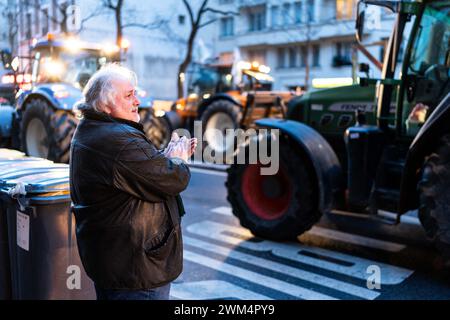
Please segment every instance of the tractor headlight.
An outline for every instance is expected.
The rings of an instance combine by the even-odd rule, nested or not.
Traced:
[[[51,77],[56,77],[60,76],[64,73],[65,69],[64,65],[61,61],[49,59],[43,63],[43,72]]]

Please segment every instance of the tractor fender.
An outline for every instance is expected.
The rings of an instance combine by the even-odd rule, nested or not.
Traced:
[[[262,119],[255,121],[258,127],[262,127],[274,129],[279,129],[281,134],[286,134],[295,141],[310,161],[314,168],[319,197],[318,209],[323,213],[330,211],[333,207],[335,196],[343,190],[343,178],[341,165],[336,154],[327,141],[316,131],[312,128],[302,123],[296,121],[279,119]]]
[[[197,118],[200,119],[203,113],[210,104],[218,100],[225,100],[229,101],[237,106],[241,107],[242,108],[241,104],[235,99],[232,96],[225,93],[218,93],[220,94],[216,94],[209,98],[202,101],[198,107]]]
[[[416,136],[409,148],[405,162],[400,191],[399,211],[401,214],[417,208],[419,204],[418,199],[417,185],[420,178],[420,171],[426,157],[436,150],[440,142],[440,138],[445,134],[450,132],[448,125],[450,122],[450,93],[448,93],[435,109],[424,124]]]
[[[78,89],[72,86],[65,84],[40,84],[40,85],[33,87],[33,89],[29,91],[22,92],[19,96],[17,100],[17,109],[22,111],[26,104],[30,99],[37,98],[45,99],[49,104],[53,108],[57,110],[63,110],[72,111],[76,103],[83,99],[82,92]]]

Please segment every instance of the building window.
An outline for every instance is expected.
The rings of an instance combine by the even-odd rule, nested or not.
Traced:
[[[284,68],[286,67],[285,60],[285,52],[284,48],[278,48],[277,51],[277,67],[280,68]]]
[[[313,57],[312,66],[315,67],[319,67],[320,65],[320,46],[317,44],[312,46],[312,59]]]
[[[58,17],[59,5],[57,1],[58,0],[52,0],[52,12],[51,16],[52,24],[52,28],[55,32],[57,30],[58,24],[57,25]]]
[[[266,23],[265,19],[266,15],[266,12],[265,7],[263,7],[259,9],[252,9],[249,14],[248,16],[249,24],[249,31],[259,31],[265,29]]]
[[[290,8],[290,3],[284,3],[283,6],[282,17],[283,15],[283,25],[289,25],[291,23]]]
[[[300,46],[300,66],[302,67],[306,67],[308,59],[308,50],[306,46],[302,46],[301,48]]]
[[[302,23],[302,2],[296,2],[294,5],[294,15],[295,23],[298,24]]]
[[[315,14],[314,4],[314,0],[307,0],[307,5],[306,3],[307,9],[307,22],[314,22],[315,20],[314,14]]]
[[[39,34],[41,30],[40,29],[40,18],[39,1],[37,0],[35,0],[34,10],[35,20],[34,18],[35,28],[35,34]]]
[[[26,16],[26,28],[25,35],[26,39],[31,39],[32,35],[32,30],[31,32],[32,24],[32,17],[31,13],[27,13]]]
[[[180,25],[184,25],[185,23],[185,15],[178,15],[178,22]]]
[[[227,36],[232,36],[234,33],[234,18],[232,17],[225,17],[220,19],[220,36],[224,37]]]
[[[280,27],[279,26],[280,23],[279,16],[280,11],[278,6],[272,6],[271,9],[271,24],[272,28]]]
[[[350,20],[355,18],[354,11],[354,7],[356,6],[355,1],[356,0],[336,0],[336,19],[339,20]]]
[[[49,17],[48,8],[46,8],[42,10],[42,35],[46,35],[49,31]]]
[[[291,46],[288,50],[289,62],[289,67],[292,68],[296,68],[298,66],[297,61],[297,52],[296,48],[292,47]]]
[[[340,42],[336,43],[336,55],[333,57],[332,66],[336,67],[352,65],[352,54],[353,48],[352,50],[353,43],[351,42]]]

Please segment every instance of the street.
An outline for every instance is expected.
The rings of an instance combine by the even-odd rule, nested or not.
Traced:
[[[184,260],[184,271],[172,285],[171,299],[211,299],[247,300],[254,299],[268,300],[291,299],[361,299],[365,300],[384,299],[450,299],[449,276],[439,268],[439,257],[432,244],[427,241],[417,218],[413,216],[404,217],[404,221],[397,227],[374,221],[368,221],[359,216],[341,212],[335,212],[325,217],[307,233],[299,237],[299,242],[278,243],[256,238],[246,229],[241,227],[237,219],[232,215],[230,206],[226,200],[226,172],[191,168],[192,177],[189,187],[182,194],[187,213],[183,218]],[[369,287],[374,270],[379,270],[381,279],[379,286]]]

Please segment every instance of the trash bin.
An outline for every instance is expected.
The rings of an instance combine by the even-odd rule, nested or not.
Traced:
[[[0,201],[0,299],[2,300],[11,299],[12,295],[10,262],[8,234],[6,211],[6,204],[4,201]],[[26,158],[24,153],[14,150],[0,148],[0,175],[20,170],[24,173],[27,167],[49,167],[53,162],[43,159],[30,157]]]
[[[69,179],[69,169],[67,165],[66,171],[56,168],[34,172],[30,171],[30,175],[8,173],[7,179],[2,179],[0,174],[0,195],[6,208],[12,284],[12,299],[31,299],[35,300],[48,299],[95,299],[95,291],[92,283],[85,273],[79,257],[75,234],[75,220],[70,210]]]

